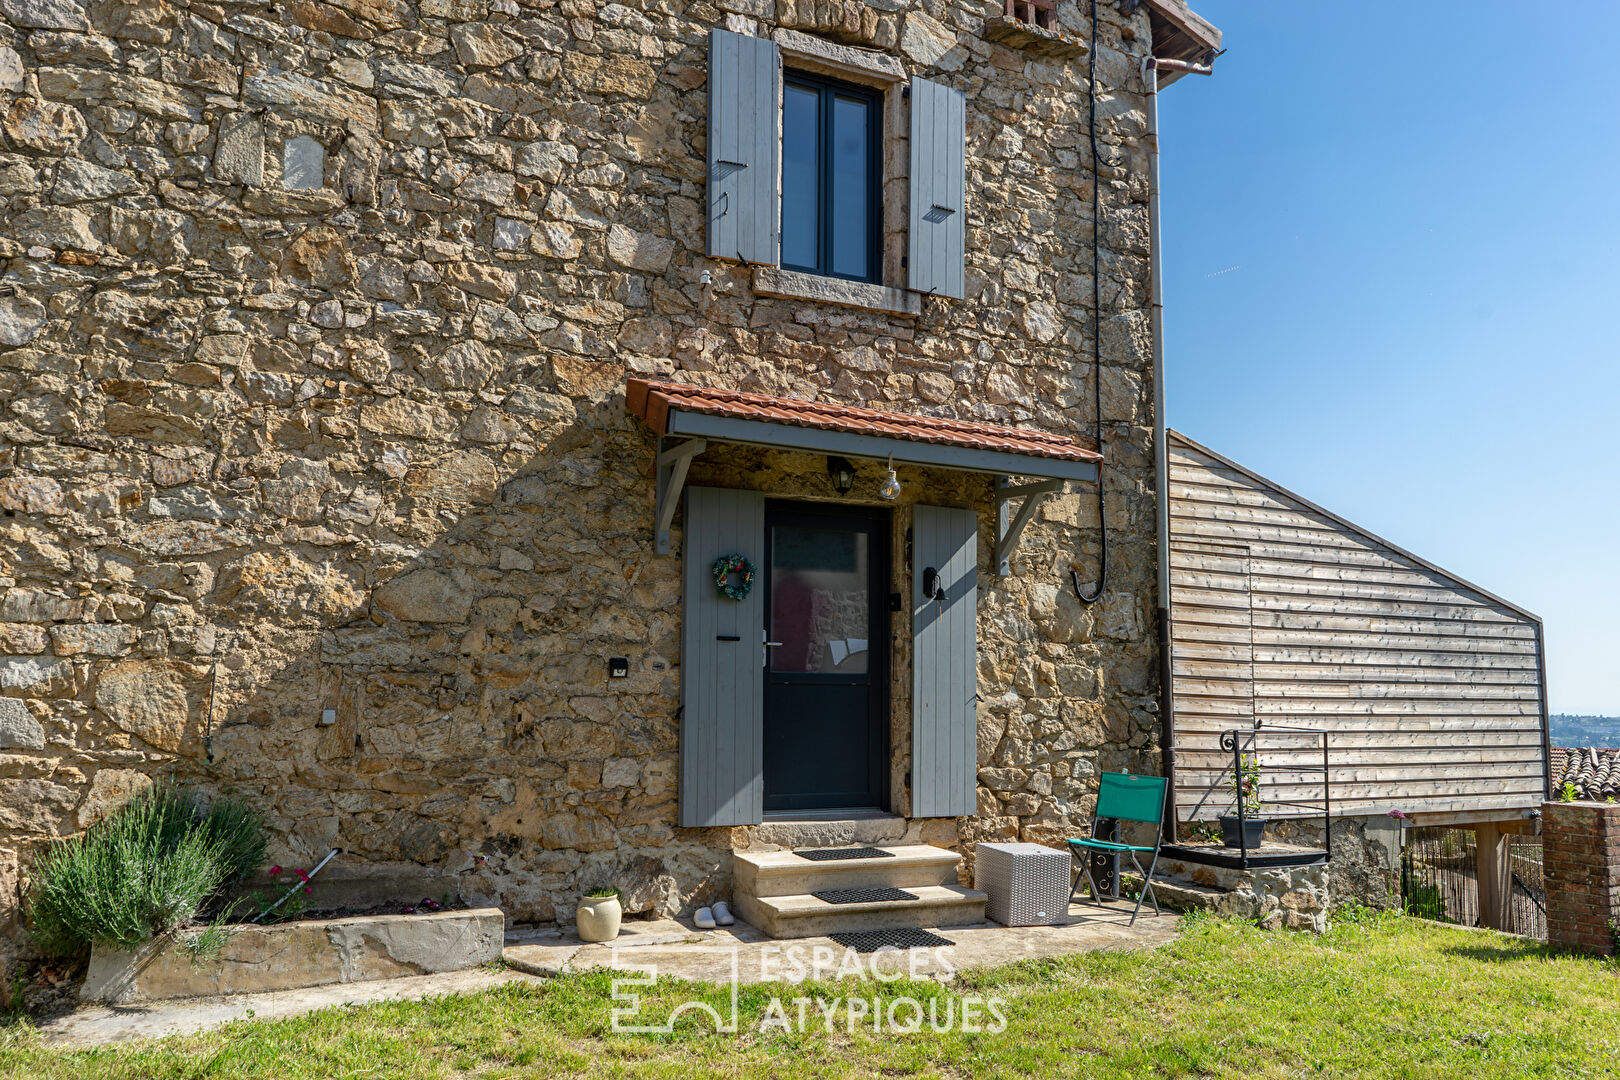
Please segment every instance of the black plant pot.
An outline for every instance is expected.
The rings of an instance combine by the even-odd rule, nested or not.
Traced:
[[[1263,818],[1247,817],[1242,820],[1242,839],[1240,843],[1240,819],[1235,815],[1223,815],[1219,818],[1224,846],[1234,848],[1244,848],[1252,850],[1261,846],[1264,829],[1269,819]]]

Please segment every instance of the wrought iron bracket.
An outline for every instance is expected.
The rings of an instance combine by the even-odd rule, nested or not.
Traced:
[[[655,496],[654,544],[656,554],[665,555],[671,553],[670,530],[674,514],[679,502],[692,458],[706,450],[708,443],[703,439],[693,439],[678,443],[661,436],[658,441],[657,470]]]
[[[1064,482],[1057,479],[1022,485],[1013,485],[1008,477],[1003,476],[997,481],[996,492],[997,524],[995,557],[996,573],[1000,576],[1010,575],[1010,556],[1017,545],[1024,529],[1040,505],[1048,495],[1060,491]],[[1012,509],[1012,501],[1021,498],[1022,502],[1015,515]]]

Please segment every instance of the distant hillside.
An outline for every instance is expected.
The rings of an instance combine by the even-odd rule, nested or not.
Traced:
[[[1620,748],[1620,717],[1589,716],[1585,715],[1551,714],[1550,719],[1550,743],[1555,746]]]

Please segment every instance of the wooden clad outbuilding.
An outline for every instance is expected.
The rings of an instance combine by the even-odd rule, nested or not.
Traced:
[[[1327,731],[1334,816],[1401,812],[1437,822],[1522,819],[1548,792],[1547,722],[1541,621],[1530,612],[1469,584],[1173,431],[1169,433],[1173,705],[1179,818],[1187,822],[1229,812],[1232,755],[1218,744],[1224,730],[1307,728]],[[1307,735],[1291,740],[1279,733],[1256,741],[1268,799],[1317,802],[1322,794],[1320,744]]]

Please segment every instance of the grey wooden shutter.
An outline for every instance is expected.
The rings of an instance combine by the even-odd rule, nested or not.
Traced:
[[[957,298],[964,296],[963,272],[965,220],[965,95],[961,92],[924,79],[913,79],[910,85],[910,191],[908,268],[910,289]]]
[[[974,511],[918,505],[914,508],[912,585],[913,645],[912,807],[913,817],[961,816],[976,813],[977,727],[976,689],[977,681],[976,619],[978,518]],[[936,598],[924,597],[925,571],[931,567],[938,573],[939,590]]]
[[[779,138],[781,102],[781,67],[778,47],[771,40],[715,29],[710,32],[708,85],[707,192],[707,255],[774,265],[779,262]]]
[[[763,611],[764,496],[758,492],[688,486],[685,497],[683,569],[682,706],[679,758],[679,820],[683,828],[759,824],[763,815]],[[735,553],[745,555],[757,568],[753,591],[740,602],[717,592],[711,573],[715,559]]]

